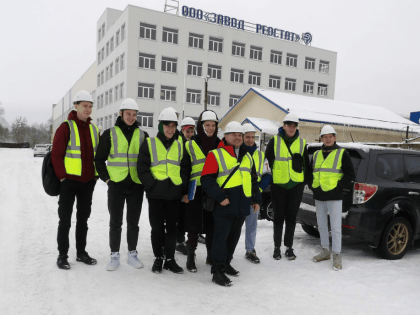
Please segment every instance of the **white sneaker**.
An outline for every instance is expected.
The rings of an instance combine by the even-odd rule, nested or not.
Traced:
[[[120,263],[120,257],[119,252],[111,252],[111,259],[109,263],[107,264],[106,269],[108,271],[115,271],[119,265]]]
[[[138,259],[137,255],[137,251],[135,250],[128,252],[128,256],[127,263],[135,268],[139,269],[144,267],[143,263]]]

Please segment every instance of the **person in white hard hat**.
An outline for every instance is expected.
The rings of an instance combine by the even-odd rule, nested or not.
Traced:
[[[116,270],[120,263],[120,248],[124,209],[126,203],[127,241],[128,248],[127,259],[127,263],[135,268],[143,268],[143,263],[138,259],[137,247],[139,232],[139,221],[142,207],[144,187],[138,177],[137,170],[137,166],[140,144],[143,143],[148,136],[147,132],[140,129],[140,125],[137,121],[137,115],[139,108],[137,103],[134,99],[128,98],[121,103],[119,111],[119,115],[113,127],[104,131],[101,137],[95,158],[96,168],[100,177],[108,186],[108,207],[110,218],[109,242],[111,254],[110,261],[106,266],[106,270],[111,271]]]
[[[229,286],[233,283],[226,275],[239,276],[239,272],[232,267],[231,263],[235,249],[239,240],[242,226],[252,206],[254,211],[258,213],[261,203],[261,194],[259,190],[256,170],[251,156],[243,145],[243,128],[240,123],[233,121],[226,125],[224,136],[217,149],[210,152],[207,157],[201,176],[201,183],[205,193],[217,203],[213,212],[214,222],[214,235],[211,254],[212,258],[212,267],[211,271],[213,275],[212,281],[221,286]]]
[[[181,132],[186,141],[192,140],[193,135],[194,137],[195,126],[195,122],[193,118],[189,117],[186,117],[182,120],[181,125]]]
[[[342,270],[341,248],[342,216],[343,189],[350,185],[355,178],[355,174],[352,162],[349,153],[343,148],[339,147],[336,143],[336,138],[337,134],[333,127],[329,125],[325,125],[320,132],[320,137],[323,144],[320,150],[316,151],[313,155],[312,163],[313,177],[313,181],[310,186],[313,192],[313,197],[315,201],[318,229],[320,234],[322,250],[320,254],[316,255],[312,261],[319,262],[325,260],[330,260],[331,254],[329,244],[328,214],[330,219],[332,242],[333,270]]]
[[[271,198],[273,203],[274,217],[273,227],[274,231],[274,247],[273,258],[277,260],[281,259],[281,254],[280,247],[282,242],[283,226],[285,223],[284,244],[286,248],[285,255],[287,259],[292,260],[296,259],[293,247],[293,242],[296,223],[296,218],[303,195],[304,185],[310,181],[312,176],[309,163],[309,158],[307,150],[306,140],[300,137],[298,127],[299,121],[298,117],[295,113],[291,112],[285,116],[283,123],[283,127],[279,128],[278,134],[270,139],[266,149],[266,157],[272,172]]]
[[[92,266],[98,262],[86,252],[86,247],[88,226],[87,222],[91,212],[92,195],[95,187],[98,174],[95,171],[94,159],[99,139],[99,128],[91,122],[90,116],[92,112],[93,104],[93,100],[89,92],[82,90],[74,95],[73,103],[75,109],[70,112],[67,120],[60,125],[55,134],[51,155],[52,162],[56,175],[61,180],[58,208],[59,221],[57,237],[59,255],[57,261],[58,268],[66,270],[71,268],[68,261],[69,239],[69,233],[74,202],[77,198],[76,246],[77,254],[76,260]]]
[[[183,144],[177,139],[176,134],[178,118],[175,112],[169,109],[163,109],[159,116],[158,134],[155,137],[149,138],[141,144],[137,168],[139,178],[145,188],[149,206],[149,219],[151,227],[151,239],[153,251],[155,258],[152,268],[152,272],[157,273],[162,273],[162,268],[175,273],[183,273],[183,269],[178,266],[174,258],[176,243],[176,236],[179,207],[179,202],[183,196],[187,194],[189,176],[188,167],[189,163],[188,156],[185,154]],[[162,241],[163,227],[166,220],[166,231],[164,244]],[[164,260],[163,246],[165,251],[165,263]]]

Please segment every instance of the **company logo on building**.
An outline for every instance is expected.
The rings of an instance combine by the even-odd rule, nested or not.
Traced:
[[[202,20],[212,23],[218,24],[223,26],[235,28],[246,31],[273,37],[294,42],[303,43],[307,45],[311,44],[312,40],[312,35],[308,32],[302,34],[301,36],[295,33],[276,28],[270,27],[263,25],[259,24],[255,24],[234,18],[224,15],[202,11],[201,9],[196,9],[191,7],[183,6],[182,9],[182,16]]]

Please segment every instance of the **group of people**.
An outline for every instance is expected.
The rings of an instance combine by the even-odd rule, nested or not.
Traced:
[[[293,243],[297,214],[306,183],[313,192],[316,202],[318,223],[323,251],[312,259],[317,262],[330,259],[328,213],[331,219],[333,268],[337,270],[341,269],[341,223],[342,191],[355,177],[349,154],[336,144],[336,131],[330,126],[324,126],[320,135],[323,145],[310,162],[305,140],[299,136],[299,118],[293,113],[286,115],[278,134],[269,141],[265,153],[259,150],[255,142],[255,128],[250,124],[242,125],[234,121],[227,123],[222,140],[218,136],[218,118],[215,112],[207,109],[201,113],[197,123],[190,117],[184,118],[178,131],[178,113],[171,107],[163,109],[159,116],[158,134],[153,138],[141,129],[137,121],[138,103],[129,97],[122,102],[115,125],[100,135],[99,129],[91,121],[93,99],[87,91],[81,90],[74,96],[74,109],[56,131],[51,156],[55,173],[61,182],[58,209],[59,221],[57,237],[59,255],[56,264],[61,269],[71,269],[68,262],[69,234],[74,203],[77,198],[76,229],[76,260],[92,266],[98,262],[86,252],[87,222],[91,212],[92,196],[98,178],[108,184],[108,208],[110,216],[109,231],[110,259],[106,267],[108,271],[115,271],[120,263],[120,250],[122,226],[126,207],[127,239],[128,248],[127,263],[135,268],[144,267],[138,256],[139,222],[142,208],[144,191],[148,200],[152,247],[155,258],[151,272],[161,273],[163,269],[179,274],[184,272],[174,258],[176,249],[187,255],[186,269],[190,272],[197,272],[195,255],[199,236],[204,233],[207,251],[206,264],[211,265],[212,281],[223,286],[229,286],[233,283],[227,276],[240,276],[231,263],[245,222],[245,258],[254,264],[260,262],[255,249],[258,215],[261,204],[261,192],[270,185],[274,209],[274,259],[281,259],[281,247],[284,223],[285,258],[296,260]]]

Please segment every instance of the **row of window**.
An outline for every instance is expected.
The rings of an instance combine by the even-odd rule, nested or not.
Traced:
[[[112,62],[108,67],[100,72],[97,76],[97,86],[99,86],[103,84],[114,76],[114,62]],[[123,54],[115,59],[115,75],[117,74],[125,68],[125,53],[123,53]]]
[[[98,66],[114,49],[114,36],[112,36],[110,40],[106,43],[105,47],[104,47],[98,51]],[[123,24],[117,31],[115,37],[115,47],[116,47],[125,39],[126,35],[125,28],[125,24]],[[98,31],[98,43],[103,36],[105,31],[105,24],[103,24],[102,29],[103,29],[102,33],[102,37],[100,37],[101,35],[101,27]]]
[[[104,130],[108,129],[114,126],[119,114],[120,113],[115,113],[112,115],[105,115],[107,116],[101,118],[97,118],[96,121],[97,126],[102,126]],[[153,127],[153,113],[148,113],[138,112],[137,116],[137,120],[140,126],[145,127]],[[194,121],[198,121],[198,117],[193,117]]]
[[[153,25],[140,22],[140,38],[152,40],[156,40],[156,25]],[[167,43],[178,44],[178,30],[163,27],[162,37],[162,41]],[[194,48],[203,49],[204,35],[189,32],[188,46]],[[223,39],[215,37],[209,36],[209,41],[208,50],[216,52],[223,53]],[[245,57],[245,50],[246,44],[234,41],[233,41],[231,51],[233,56]],[[252,59],[262,61],[262,54],[263,48],[261,47],[250,45],[249,54],[249,58]],[[283,53],[279,51],[271,50],[270,57],[270,63],[282,65],[282,57]],[[286,53],[286,66],[293,67],[297,67],[298,55]],[[305,57],[305,69],[310,70],[315,70],[315,58]],[[325,73],[329,73],[329,61],[319,60],[319,72]]]
[[[102,94],[98,96],[97,97],[97,108],[100,109],[107,105],[111,104],[116,101],[120,100],[124,98],[124,83],[120,83],[122,84],[117,85],[113,88],[110,89],[106,91]]]

